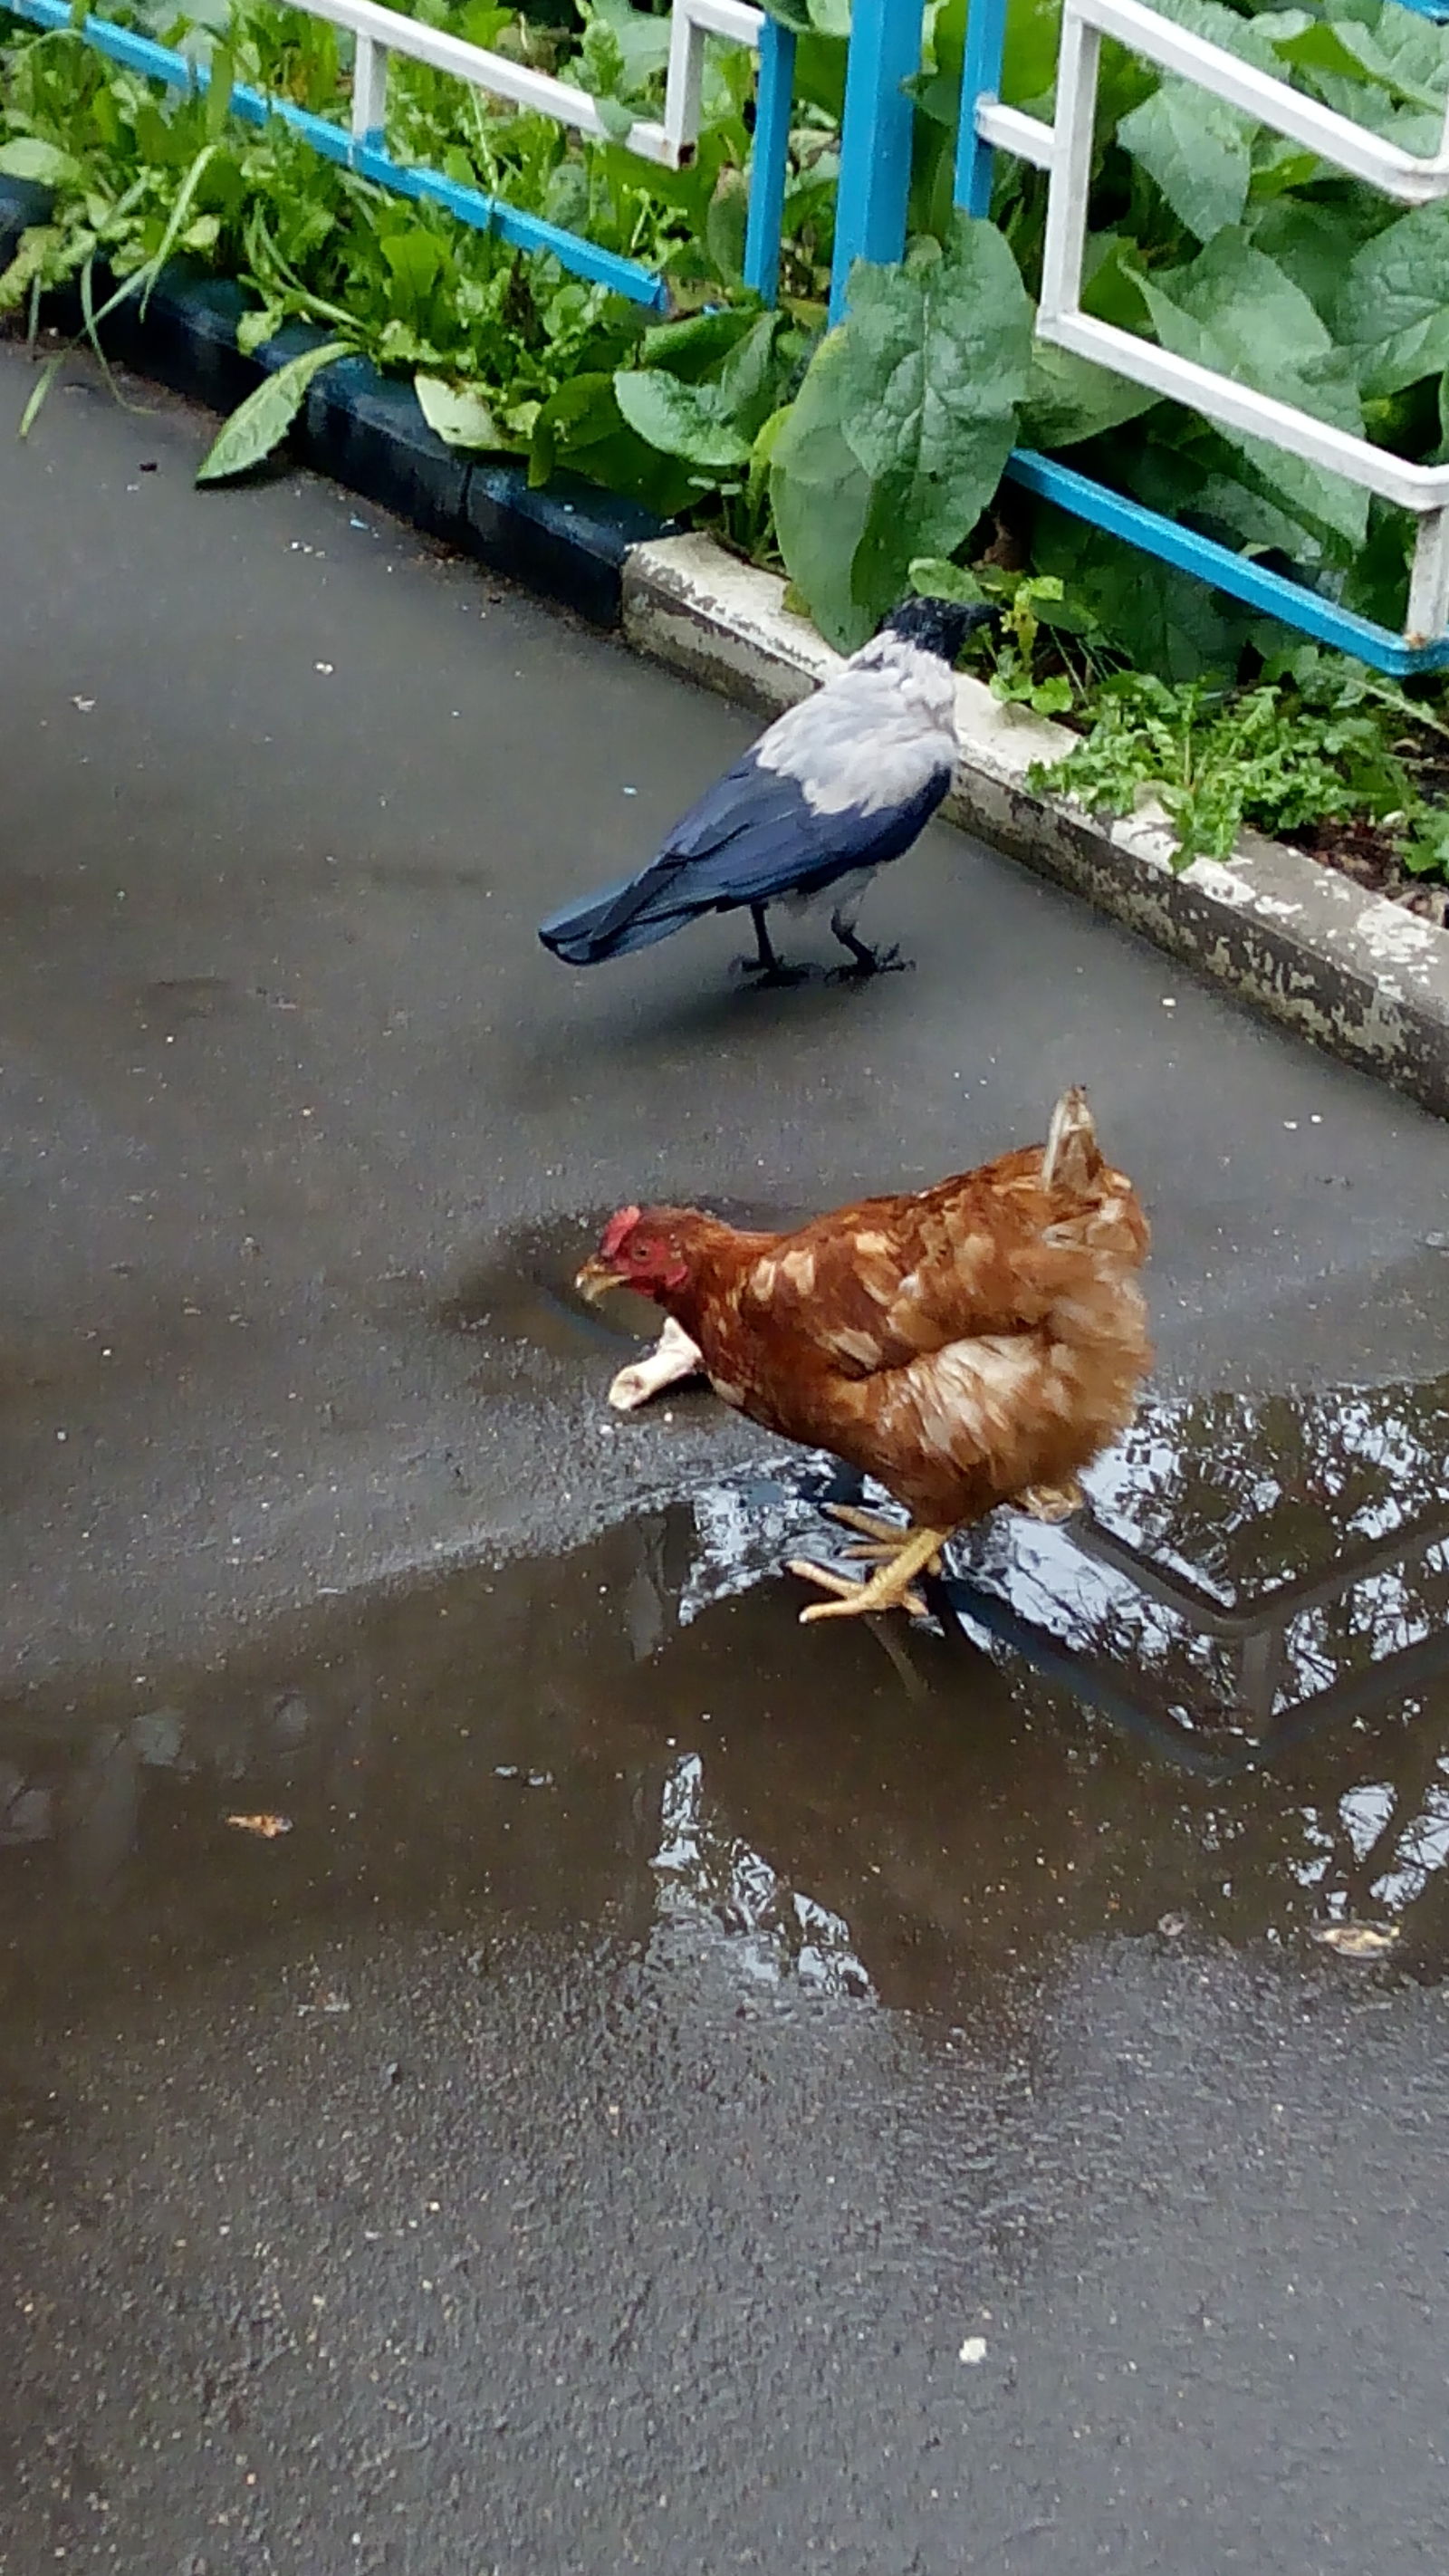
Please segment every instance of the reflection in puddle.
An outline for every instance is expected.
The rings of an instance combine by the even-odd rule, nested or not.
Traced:
[[[975,1605],[989,1634],[1039,1655],[1062,1649],[1078,1664],[1077,1686],[1184,1756],[1216,1743],[1216,1768],[1277,1751],[1299,1734],[1393,1704],[1440,1674],[1449,1600],[1449,1398],[1438,1384],[1262,1403],[1220,1398],[1154,1408],[1092,1480],[1092,1516],[1068,1533],[1002,1514],[978,1539],[954,1604],[970,1624],[974,1583],[991,1597]]]
[[[282,1937],[293,1948],[345,1922],[419,1921],[485,1946],[506,1925],[589,1926],[638,1955],[715,1955],[742,1989],[963,2011],[1009,1991],[1072,1941],[1108,1932],[1281,1943],[1351,1918],[1400,1928],[1395,1958],[1425,1978],[1449,1966],[1449,1698],[1442,1681],[1449,1613],[1449,1386],[1250,1403],[1161,1404],[1096,1476],[1090,1516],[1055,1529],[1003,1512],[965,1543],[932,1599],[941,1623],[801,1631],[781,1559],[822,1532],[815,1510],[830,1471],[810,1461],[731,1480],[618,1529],[564,1561],[484,1569],[358,1604],[333,1603],[215,1669],[117,1681],[84,1705],[31,1698],[0,1713],[0,1940],[9,1940],[11,2011],[188,1976],[199,1961]],[[232,1813],[287,1813],[294,1830],[272,1842],[227,1831]]]
[[[863,1999],[872,1997],[871,1980],[851,1946],[849,1927],[841,1916],[782,1883],[768,1861],[744,1841],[719,1829],[705,1806],[703,1758],[692,1753],[680,1758],[664,1782],[661,1801],[661,1846],[650,1863],[660,1881],[659,1924],[671,1930],[702,1925],[733,1940],[737,1964],[745,1975],[769,1986],[793,1979],[809,1990]]]

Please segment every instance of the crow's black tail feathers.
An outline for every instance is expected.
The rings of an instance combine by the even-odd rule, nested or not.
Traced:
[[[549,951],[571,966],[589,965],[635,952],[672,935],[712,905],[691,901],[679,883],[680,861],[657,860],[636,877],[558,912],[539,927],[539,938]]]

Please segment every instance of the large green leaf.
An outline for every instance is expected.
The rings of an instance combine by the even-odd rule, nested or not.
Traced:
[[[1149,319],[1141,288],[1144,264],[1141,251],[1131,237],[1115,233],[1088,233],[1085,245],[1081,302],[1085,313],[1125,330],[1141,332]]]
[[[752,439],[736,426],[716,385],[690,384],[660,369],[619,369],[614,376],[614,394],[623,418],[652,448],[714,473],[738,468],[748,461]]]
[[[1337,308],[1344,289],[1346,265],[1360,246],[1393,217],[1390,208],[1367,192],[1356,190],[1328,204],[1309,197],[1281,196],[1255,210],[1251,228],[1254,247],[1267,254],[1308,298],[1335,338],[1344,336],[1337,328]]]
[[[547,485],[561,465],[577,471],[604,488],[638,500],[667,518],[696,496],[688,468],[644,442],[627,424],[620,413],[611,374],[590,371],[567,380],[542,406],[533,424],[528,478],[533,489]]]
[[[421,371],[414,376],[414,389],[426,422],[444,443],[477,453],[498,452],[528,444],[506,429],[478,385],[454,384]]]
[[[52,187],[62,187],[73,183],[79,175],[79,165],[71,155],[37,135],[23,134],[0,146],[0,175]]]
[[[1281,50],[1286,40],[1313,23],[1310,11],[1288,9],[1265,9],[1247,17],[1223,0],[1152,0],[1156,13],[1265,71],[1282,76]]]
[[[266,379],[230,416],[197,470],[196,484],[225,480],[255,467],[276,447],[300,410],[313,379],[322,369],[349,353],[348,343],[334,340],[302,353]]]
[[[629,95],[635,92],[664,70],[669,55],[670,23],[668,16],[659,17],[632,5],[630,0],[593,0],[589,15],[606,26],[618,50],[622,86]]]
[[[1313,570],[1323,551],[1310,532],[1258,492],[1229,475],[1209,472],[1198,484],[1189,504],[1193,517],[1211,533],[1248,551],[1277,550],[1304,570]]]
[[[1217,97],[1176,78],[1167,78],[1156,92],[1122,119],[1117,140],[1156,183],[1174,214],[1204,243],[1224,227],[1241,222],[1252,173],[1252,123]]]
[[[1252,119],[1190,83],[1167,76],[1146,100],[1119,119],[1118,140],[1152,177],[1178,219],[1204,243],[1224,226],[1241,222],[1254,169],[1256,127]],[[1272,8],[1247,17],[1218,0],[1154,0],[1159,11],[1189,31],[1281,78],[1284,41],[1312,25],[1306,12]]]
[[[858,266],[852,273],[848,319],[818,348],[774,455],[770,487],[785,564],[831,641],[857,645],[904,593],[913,557],[954,553],[991,499],[1012,443],[1030,369],[1032,312],[1013,257],[1002,235],[987,223],[954,216],[944,250],[931,240],[916,244],[900,268]]]
[[[778,311],[760,314],[726,359],[717,380],[723,409],[745,436],[752,438],[781,401],[788,375],[802,352],[801,335],[792,331]]]
[[[1361,246],[1348,265],[1334,314],[1337,337],[1355,352],[1364,393],[1376,397],[1389,395],[1449,366],[1449,202],[1441,201],[1412,210]]]
[[[1159,340],[1172,352],[1277,397],[1335,426],[1362,434],[1362,412],[1348,357],[1334,348],[1326,328],[1307,296],[1238,230],[1222,232],[1189,266],[1156,280],[1145,276],[1142,287]],[[1254,435],[1224,428],[1220,433],[1241,458],[1244,477],[1286,511],[1350,551],[1366,532],[1368,495],[1362,488]]]
[[[849,317],[843,327],[845,426],[851,448],[867,472],[905,487],[924,518],[936,511],[955,518],[968,503],[977,514],[999,478],[1001,441],[1011,433],[1015,408],[1026,392],[1032,344],[1032,309],[1010,249],[992,225],[958,215],[944,251],[931,241],[919,243],[899,270],[858,266],[851,277]],[[993,464],[982,498],[983,466],[974,449],[982,448]],[[952,551],[923,542],[915,552]]]
[[[734,286],[742,280],[748,215],[748,184],[742,171],[727,167],[722,169],[708,204],[705,229],[706,248],[720,276]]]
[[[1353,81],[1364,81],[1398,95],[1392,70],[1376,46],[1369,30],[1346,21],[1318,19],[1281,40],[1277,49],[1286,63],[1312,74],[1328,74]]]
[[[1000,93],[1005,100],[1026,107],[1046,104],[1054,88],[1061,19],[1060,0],[1011,0],[1007,10]]]
[[[793,586],[807,603],[820,633],[843,650],[854,650],[871,631],[871,615],[854,596],[853,563],[865,529],[873,492],[871,478],[851,451],[844,435],[846,351],[844,329],[837,329],[821,343],[775,443],[771,462],[770,491],[778,543]]]
[[[1049,449],[1067,447],[1123,425],[1149,411],[1159,399],[1152,391],[1044,341],[1034,348],[1026,396],[1020,413],[1019,434],[1022,445]]]
[[[687,380],[696,381],[721,364],[752,328],[757,317],[744,307],[728,307],[649,327],[643,333],[639,348],[646,367],[662,369]]]
[[[443,246],[436,236],[417,227],[380,239],[379,247],[393,279],[398,318],[417,326],[421,321],[427,301],[439,279],[444,262]]]
[[[1397,104],[1442,114],[1445,79],[1449,69],[1441,30],[1396,9],[1384,12],[1377,29],[1340,17],[1313,21],[1277,39],[1277,49],[1286,61],[1311,73],[1359,82],[1382,92]]]
[[[531,439],[529,481],[534,489],[547,485],[565,454],[575,462],[583,450],[604,445],[618,438],[624,429],[609,373],[588,370],[569,379],[545,401],[535,421]]]

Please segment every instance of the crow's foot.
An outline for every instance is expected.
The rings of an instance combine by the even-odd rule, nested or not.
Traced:
[[[749,907],[757,941],[757,956],[735,961],[735,972],[758,977],[760,986],[793,986],[809,980],[814,970],[807,966],[791,967],[780,960],[770,940],[766,905],[753,904]]]
[[[829,980],[840,982],[861,982],[883,973],[915,971],[915,961],[901,956],[897,945],[885,950],[872,950],[865,943],[843,938],[843,943],[851,950],[852,963],[830,970]]]
[[[756,957],[740,957],[733,961],[731,973],[751,979],[754,989],[792,988],[810,982],[820,971],[809,965],[791,965],[772,957],[769,961]]]

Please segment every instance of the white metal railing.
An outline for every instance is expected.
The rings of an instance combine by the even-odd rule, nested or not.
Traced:
[[[983,95],[975,104],[975,130],[982,143],[1009,150],[1046,171],[1049,184],[1038,329],[1041,338],[1195,409],[1209,420],[1287,450],[1416,515],[1419,522],[1406,618],[1406,638],[1412,646],[1440,637],[1449,626],[1449,466],[1412,463],[1274,397],[1083,312],[1080,302],[1101,40],[1107,34],[1169,73],[1225,100],[1262,125],[1312,150],[1323,160],[1403,203],[1419,206],[1449,196],[1449,105],[1438,152],[1418,157],[1295,90],[1290,84],[1173,23],[1137,0],[1064,0],[1053,126]]]
[[[523,250],[548,255],[572,273],[657,310],[668,309],[668,290],[659,270],[468,182],[392,157],[386,141],[388,69],[394,55],[423,63],[483,93],[540,114],[592,141],[610,141],[654,163],[677,170],[692,159],[699,133],[706,44],[711,37],[748,48],[756,55],[755,126],[744,256],[745,282],[769,302],[776,293],[793,90],[795,35],[748,0],[673,0],[662,115],[624,122],[602,111],[587,91],[372,0],[289,0],[300,12],[347,30],[354,39],[350,117],[346,124],[242,81],[230,83],[229,110],[249,125],[283,121],[319,154],[410,200],[440,204],[461,221]],[[187,92],[207,89],[211,67],[192,53],[87,10],[78,24],[73,0],[8,0],[16,14],[48,31],[69,28],[104,55],[146,78]]]
[[[380,141],[385,126],[388,59],[393,53],[428,65],[488,94],[550,117],[593,140],[612,139],[591,98],[583,89],[370,0],[289,0],[304,13],[351,31],[355,41],[351,129],[360,142]],[[625,139],[629,150],[662,166],[677,168],[690,159],[698,137],[705,40],[710,34],[758,50],[764,14],[745,0],[673,0],[666,92],[662,118],[636,120]]]

